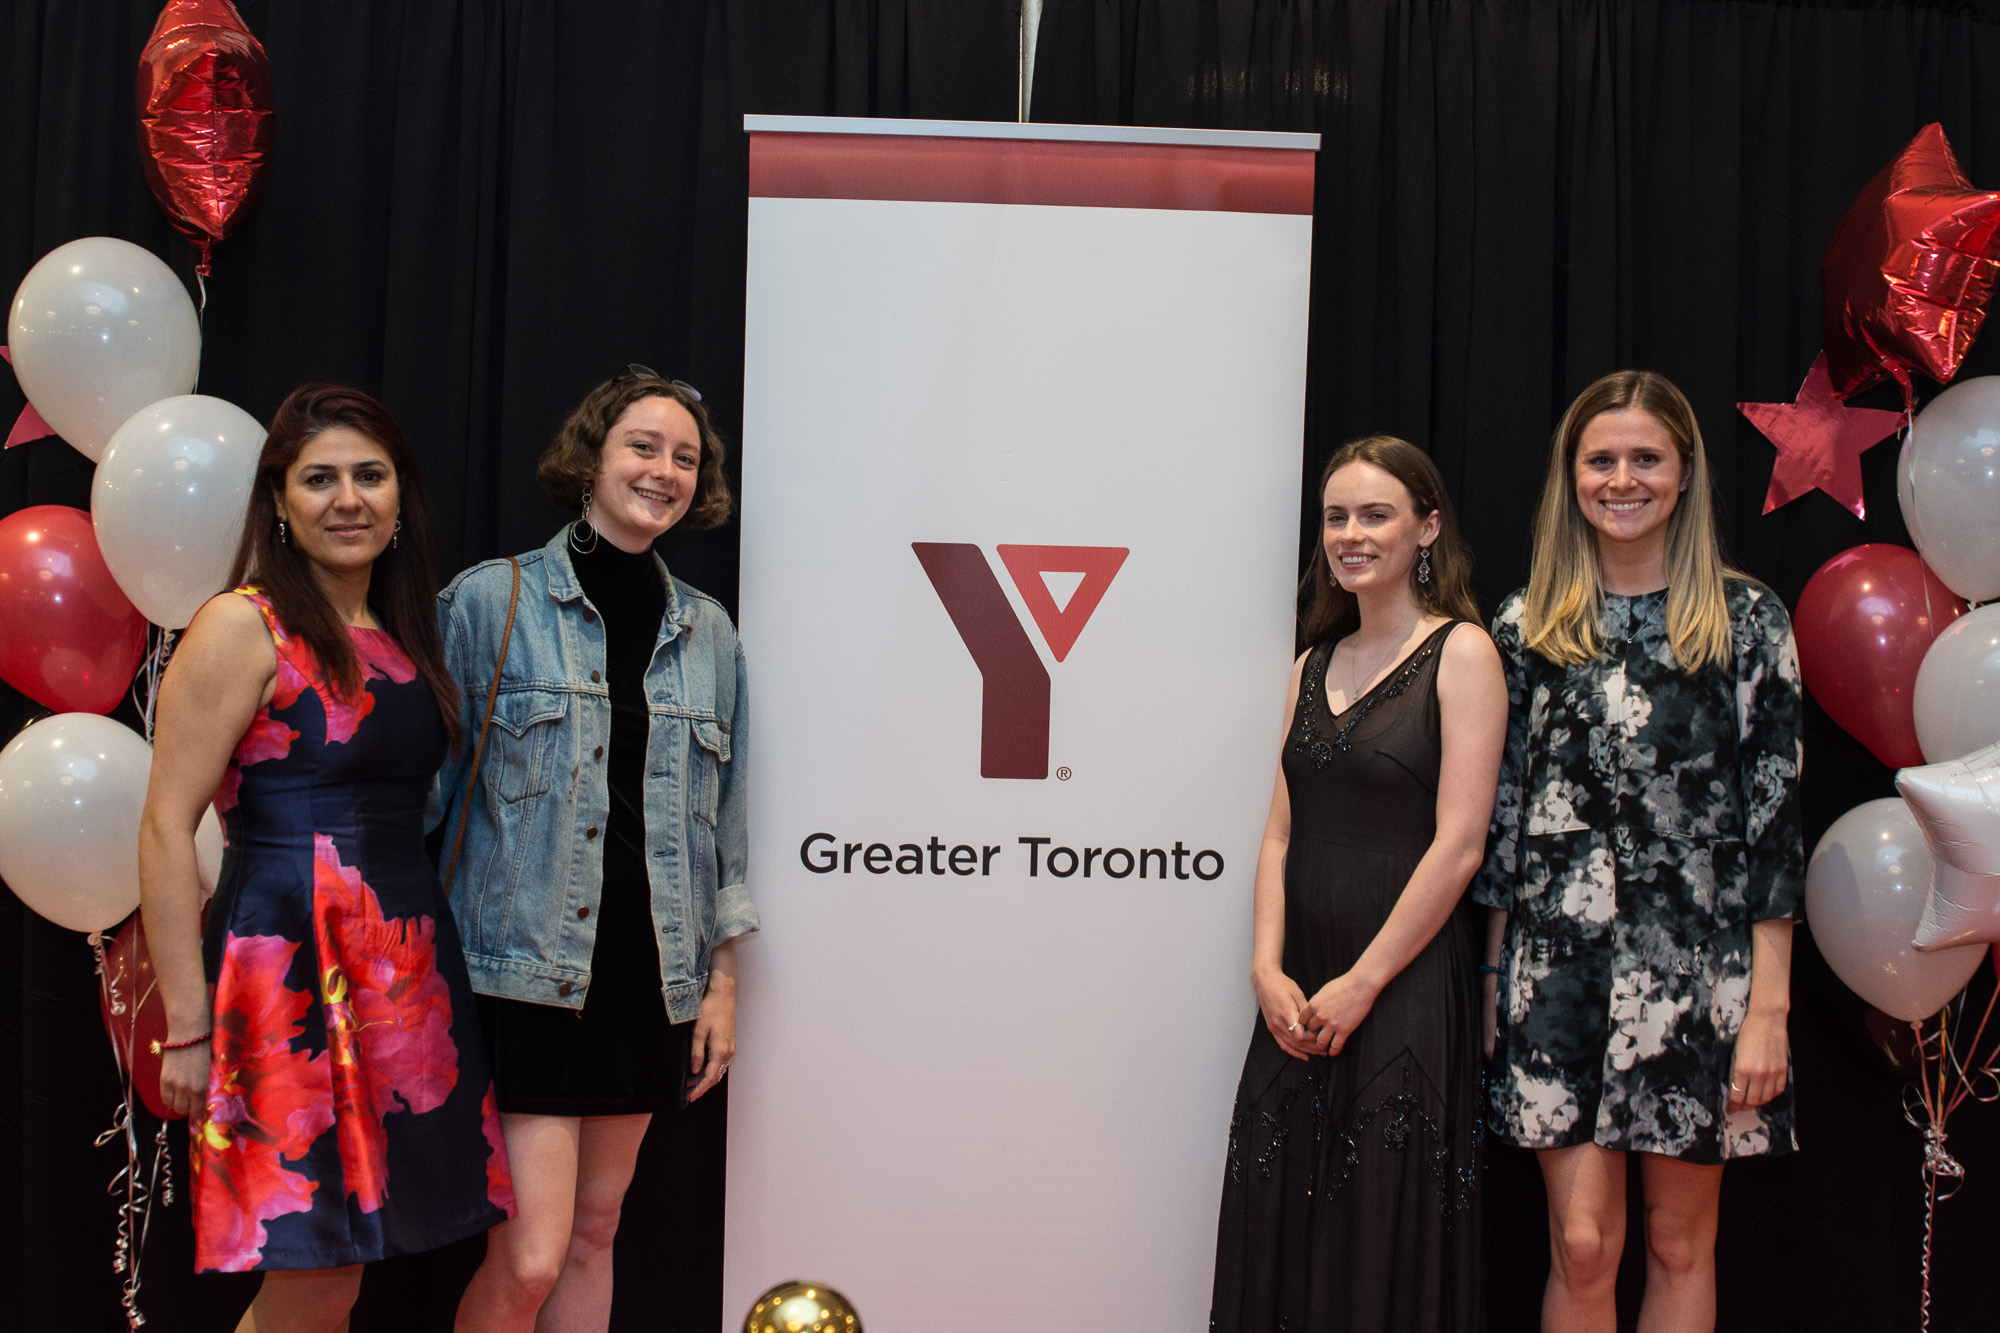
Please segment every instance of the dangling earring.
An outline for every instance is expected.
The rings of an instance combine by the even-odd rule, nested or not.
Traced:
[[[1428,584],[1430,579],[1429,546],[1424,546],[1419,549],[1420,558],[1417,576],[1417,581],[1421,584]]]
[[[392,535],[391,549],[396,549],[399,545],[399,538],[402,525],[400,518],[395,519],[395,524]]]
[[[598,542],[598,535],[595,529],[589,525],[587,520],[593,494],[592,489],[587,486],[582,497],[582,511],[578,519],[570,525],[568,543],[571,549],[580,554],[587,554],[595,550]],[[589,533],[587,541],[582,537],[585,532]]]
[[[281,544],[288,544],[287,524],[281,517],[278,521],[278,529],[279,539]]]

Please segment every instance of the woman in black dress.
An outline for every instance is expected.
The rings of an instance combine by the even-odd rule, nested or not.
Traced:
[[[1222,1203],[1211,1324],[1219,1333],[1472,1331],[1482,1327],[1477,1186],[1480,1110],[1476,927],[1459,900],[1480,863],[1507,719],[1500,658],[1479,625],[1469,586],[1469,556],[1455,529],[1436,467],[1405,441],[1373,436],[1342,447],[1324,470],[1322,550],[1308,579],[1314,591],[1288,696],[1289,723],[1256,875],[1252,979],[1261,1010],[1237,1094]]]
[[[743,749],[748,721],[742,655],[726,612],[711,598],[671,577],[652,544],[672,526],[715,527],[732,509],[718,440],[695,391],[636,365],[588,393],[539,463],[544,490],[581,516],[516,563],[490,561],[462,574],[438,599],[446,659],[460,685],[465,733],[475,737],[490,707],[491,722],[471,790],[463,763],[444,770],[442,792],[459,806],[447,833],[464,838],[450,892],[489,1045],[520,1215],[490,1232],[487,1257],[463,1298],[456,1326],[467,1333],[605,1329],[613,1300],[612,1241],[650,1116],[674,1111],[717,1085],[734,1051],[735,940],[758,925],[745,888]]]

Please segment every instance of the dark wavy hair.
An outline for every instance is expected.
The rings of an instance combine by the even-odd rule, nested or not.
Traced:
[[[1356,461],[1378,466],[1402,483],[1412,498],[1419,520],[1436,511],[1440,516],[1439,534],[1430,547],[1430,581],[1420,584],[1411,573],[1411,589],[1419,604],[1429,613],[1480,623],[1482,619],[1471,585],[1472,554],[1459,532],[1442,476],[1429,456],[1412,444],[1394,436],[1374,435],[1350,441],[1336,450],[1323,469],[1315,492],[1317,509],[1323,506],[1326,486],[1336,471]],[[1298,593],[1303,610],[1296,643],[1300,652],[1333,636],[1351,631],[1358,622],[1358,605],[1354,596],[1341,587],[1330,569],[1322,533]]]
[[[251,581],[264,591],[287,631],[304,641],[325,669],[330,683],[343,697],[357,698],[364,687],[359,660],[347,630],[322,592],[306,558],[296,546],[279,540],[276,503],[290,469],[306,445],[327,429],[352,429],[385,449],[399,485],[401,527],[394,544],[376,559],[370,578],[368,602],[377,620],[395,638],[434,694],[453,750],[461,743],[457,688],[445,667],[435,608],[437,588],[431,513],[417,461],[402,430],[380,402],[357,389],[325,383],[308,383],[291,392],[274,414],[258,463],[242,536],[228,580],[231,588]]]
[[[695,491],[681,525],[694,530],[712,529],[728,521],[734,504],[724,471],[725,448],[699,399],[671,380],[627,373],[605,380],[590,391],[565,422],[538,460],[538,479],[545,493],[562,508],[582,512],[584,497],[599,469],[602,449],[611,428],[629,407],[647,397],[665,397],[687,410],[697,427],[701,448]]]

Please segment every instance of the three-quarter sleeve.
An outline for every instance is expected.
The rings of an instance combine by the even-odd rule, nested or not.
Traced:
[[[1801,683],[1791,621],[1775,593],[1759,588],[1736,632],[1736,691],[1740,787],[1743,803],[1747,877],[1745,900],[1749,921],[1789,918],[1798,914],[1803,895],[1804,861],[1799,782],[1803,756]]]
[[[1490,908],[1511,911],[1517,880],[1517,852],[1526,773],[1528,722],[1524,644],[1521,628],[1523,600],[1518,592],[1502,603],[1491,625],[1492,638],[1501,655],[1508,698],[1508,720],[1485,859],[1469,890],[1474,901]]]

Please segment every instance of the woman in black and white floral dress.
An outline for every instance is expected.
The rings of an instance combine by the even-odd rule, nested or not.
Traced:
[[[1616,1273],[1624,1241],[1626,1153],[1639,1153],[1647,1207],[1648,1280],[1643,1325],[1653,1330],[1714,1328],[1714,1241],[1722,1162],[1795,1150],[1786,1029],[1791,922],[1804,882],[1798,800],[1801,700],[1791,624],[1776,594],[1723,565],[1713,527],[1707,468],[1691,407],[1663,377],[1628,370],[1586,388],[1558,426],[1538,520],[1530,585],[1503,602],[1492,627],[1507,673],[1511,717],[1487,861],[1472,890],[1489,907],[1488,994],[1497,1027],[1491,1114],[1496,1134],[1538,1152],[1550,1198],[1552,1265],[1542,1324],[1546,1330],[1613,1329]]]

